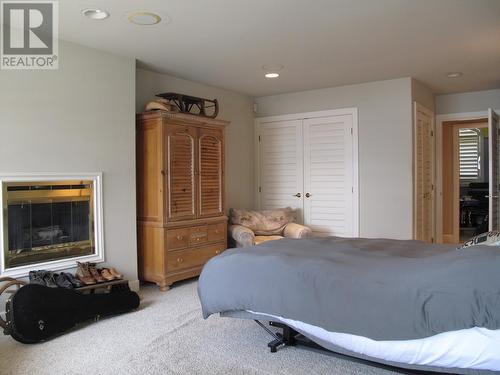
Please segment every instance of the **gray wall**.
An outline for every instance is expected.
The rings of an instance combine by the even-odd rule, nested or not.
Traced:
[[[496,89],[494,90],[490,90],[471,92],[443,95],[436,96],[436,114],[447,114],[486,111],[489,108],[500,109],[500,89]]]
[[[226,129],[226,143],[225,147],[226,157],[226,207],[254,208],[254,152],[253,123],[254,119],[253,106],[253,99],[248,96],[182,79],[145,70],[138,69],[136,77],[137,94],[136,99],[136,112],[142,112],[147,102],[153,99],[155,94],[166,92],[175,92],[213,99],[218,99],[220,107],[218,118],[232,122]]]
[[[107,263],[115,267],[131,280],[137,281],[137,268],[135,206],[135,59],[124,58],[74,44],[60,41],[60,69],[55,71],[0,71],[0,173],[22,172],[26,173],[43,172],[103,172],[103,185],[105,252]]]
[[[412,97],[411,78],[398,79],[286,94],[262,97],[256,99],[259,117],[267,116],[352,107],[357,107],[359,112],[359,178],[360,200],[360,236],[365,237],[385,237],[407,239],[412,238],[412,195],[412,114],[411,105]]]

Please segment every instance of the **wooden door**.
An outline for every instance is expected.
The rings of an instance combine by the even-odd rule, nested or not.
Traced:
[[[499,119],[497,114],[490,108],[488,112],[489,156],[489,196],[488,194],[489,202],[489,230],[500,230],[500,226],[499,213],[500,209],[499,204],[499,169],[500,165],[499,158]]]
[[[434,155],[435,151],[434,130],[434,114],[429,110],[415,102],[414,109],[414,175],[414,239],[430,242],[434,242],[434,188],[435,184],[434,167]]]
[[[198,179],[199,183],[198,204],[198,217],[209,217],[222,215],[224,211],[223,196],[224,198],[224,180],[223,176],[224,166],[224,152],[223,131],[220,129],[207,129],[199,128],[198,153]]]
[[[291,207],[299,211],[299,221],[302,221],[303,209],[303,151],[302,128],[302,120],[289,120],[260,124],[259,134],[260,192],[260,209],[267,209]]]
[[[310,227],[315,235],[331,235],[345,237],[353,237],[355,233],[354,222],[355,218],[354,191],[354,154],[353,119],[352,115],[339,115],[329,117],[305,119],[303,128],[304,140],[304,223]]]
[[[167,168],[166,172],[167,176],[167,220],[172,221],[192,219],[196,218],[195,203],[196,192],[195,179],[195,157],[196,149],[195,147],[197,135],[195,127],[175,125],[168,125],[166,133],[167,160],[166,162]]]

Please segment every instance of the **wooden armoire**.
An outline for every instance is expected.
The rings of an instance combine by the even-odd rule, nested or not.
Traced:
[[[137,143],[137,208],[139,277],[145,281],[155,282],[163,292],[167,290],[173,282],[199,275],[203,266],[208,260],[224,251],[227,247],[227,219],[224,208],[224,129],[229,122],[191,115],[162,111],[155,111],[137,115],[136,139]]]

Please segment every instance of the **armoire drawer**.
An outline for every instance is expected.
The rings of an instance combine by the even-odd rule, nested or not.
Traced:
[[[172,272],[196,267],[204,265],[209,259],[223,252],[224,250],[224,243],[219,244],[214,244],[203,247],[190,249],[167,253],[167,268],[168,272]]]
[[[189,228],[182,228],[180,229],[171,229],[167,230],[166,241],[166,246],[168,251],[173,250],[187,248],[189,243],[190,233]]]
[[[190,228],[189,242],[190,246],[196,246],[200,244],[206,243],[208,240],[208,228],[205,224],[204,226],[199,226]]]
[[[208,225],[208,241],[210,242],[221,241],[225,240],[226,235],[227,235],[226,231],[226,227],[224,223],[220,223],[218,224],[214,224]]]

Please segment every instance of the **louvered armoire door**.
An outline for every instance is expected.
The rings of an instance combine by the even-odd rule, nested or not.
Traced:
[[[196,128],[194,127],[175,125],[168,125],[166,132],[167,162],[166,160],[167,170],[167,221],[173,221],[193,219],[196,217],[195,202],[196,193],[195,172],[195,156],[196,150],[195,146],[197,137]]]
[[[354,164],[353,115],[339,115],[329,117],[305,119],[303,123],[304,157],[304,223],[310,227],[316,235],[329,235],[345,237],[355,237],[354,172],[355,168]]]
[[[199,128],[198,153],[198,179],[199,183],[198,204],[198,217],[209,217],[222,215],[224,211],[223,203],[224,189],[224,180],[223,176],[224,164],[224,152],[223,131],[220,129],[211,129]]]

